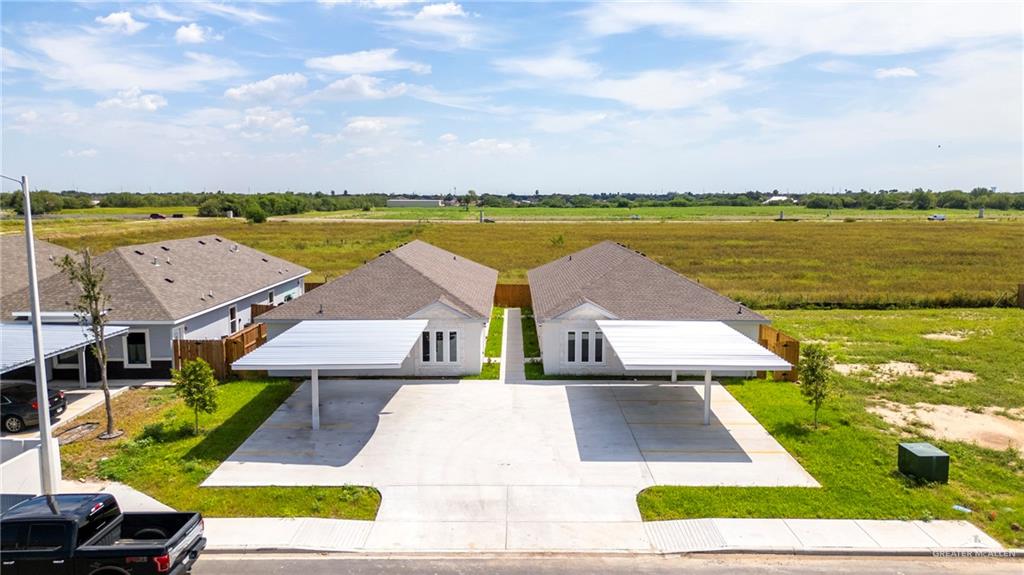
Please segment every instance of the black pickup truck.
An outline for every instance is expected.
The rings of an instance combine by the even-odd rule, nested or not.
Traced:
[[[200,513],[172,512],[122,513],[115,498],[108,493],[93,494],[67,494],[34,497],[12,507],[0,517],[0,559],[2,575],[134,575],[162,574],[180,575],[189,572],[206,545],[203,522]]]

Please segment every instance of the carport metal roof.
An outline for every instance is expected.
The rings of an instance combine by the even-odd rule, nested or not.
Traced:
[[[399,368],[427,325],[428,320],[304,320],[283,332],[232,364],[233,370],[338,370],[393,369]]]
[[[4,373],[23,367],[34,364],[32,323],[0,323],[0,373]],[[42,324],[43,353],[45,358],[49,358],[79,349],[92,343],[92,336],[87,327],[76,324]],[[108,325],[105,328],[105,335],[107,339],[127,333],[129,327]]]
[[[597,323],[626,370],[733,371],[764,370],[792,370],[792,365],[733,328],[720,321],[642,321],[598,320]]]

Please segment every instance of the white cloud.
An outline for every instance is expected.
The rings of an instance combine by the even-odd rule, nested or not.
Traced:
[[[263,139],[267,137],[283,137],[304,135],[308,132],[309,127],[302,118],[294,117],[288,110],[275,110],[269,107],[254,107],[245,110],[242,121],[227,125],[228,129],[238,131],[244,137],[251,139]]]
[[[893,68],[882,68],[876,69],[874,74],[875,78],[880,79],[898,78],[917,77],[918,73],[914,69],[906,67],[895,67]]]
[[[531,119],[531,127],[536,130],[551,133],[569,133],[585,129],[603,122],[609,118],[609,114],[604,112],[578,112],[560,114],[554,113],[534,114]]]
[[[79,150],[69,149],[65,151],[62,155],[66,157],[73,158],[92,158],[98,156],[98,151],[93,148],[88,148]]]
[[[368,74],[394,71],[409,70],[418,74],[426,74],[431,72],[431,67],[418,62],[403,60],[396,57],[397,49],[390,48],[361,51],[307,59],[305,65],[309,68],[345,74]]]
[[[50,35],[34,35],[26,39],[25,44],[32,52],[27,56],[9,51],[5,52],[5,64],[11,68],[28,69],[52,81],[47,87],[52,89],[79,88],[103,93],[118,90],[126,90],[137,87],[143,90],[172,91],[189,91],[197,89],[207,82],[224,80],[242,75],[242,69],[233,61],[193,52],[186,52],[184,61],[169,61],[136,51],[126,50],[104,38],[88,34],[54,34]],[[7,59],[6,54],[13,54],[14,58]]]
[[[440,143],[448,145],[456,143],[458,140],[458,136],[452,133],[445,133],[438,137],[438,140]]]
[[[109,13],[109,15],[95,18],[96,22],[101,24],[111,30],[117,31],[128,35],[132,35],[146,28],[149,24],[134,20],[131,13],[127,11]]]
[[[566,52],[561,52],[548,56],[533,58],[515,58],[496,60],[495,65],[502,72],[526,75],[549,80],[568,79],[588,79],[598,76],[601,72],[601,67]]]
[[[399,18],[384,22],[384,24],[423,38],[439,40],[442,44],[423,43],[428,47],[445,48],[454,47],[458,48],[473,47],[481,41],[482,31],[473,20],[473,15],[465,11],[462,6],[454,2],[428,4],[410,16],[404,14]]]
[[[276,18],[254,9],[250,9],[241,7],[237,4],[225,3],[207,3],[195,3],[192,7],[203,12],[245,24],[249,25],[276,22]]]
[[[345,5],[376,9],[391,10],[403,7],[417,0],[317,0],[318,4],[330,8],[340,5]]]
[[[30,123],[34,122],[40,118],[37,112],[33,110],[29,110],[19,114],[17,117],[17,121],[23,123]]]
[[[155,111],[167,105],[166,99],[157,94],[143,94],[141,89],[136,86],[127,90],[120,91],[116,97],[101,101],[96,105],[101,108],[120,108],[132,110]]]
[[[747,2],[683,4],[679,3],[624,3],[604,2],[593,4],[579,12],[587,29],[594,35],[624,34],[647,28],[655,28],[670,36],[697,35],[734,41],[750,49],[750,64],[755,66],[783,62],[814,53],[858,55],[906,53],[934,48],[947,48],[956,42],[1002,36],[1019,38],[1021,31],[1021,7],[1014,3],[976,5],[969,3],[931,3],[926,6],[916,3],[854,3],[820,2],[763,3]]]
[[[169,12],[159,4],[147,4],[138,6],[133,8],[140,15],[151,19],[174,23],[179,23],[188,22],[189,18]]]
[[[357,74],[346,78],[335,81],[325,87],[310,94],[308,98],[351,100],[369,100],[390,98],[400,96],[406,92],[408,88],[406,84],[401,83],[388,86],[384,85],[383,80],[376,77]]]
[[[212,28],[201,26],[194,22],[187,25],[183,25],[176,30],[175,39],[178,44],[200,44],[212,39],[221,39],[220,36],[215,35]]]
[[[351,119],[343,129],[343,133],[350,135],[377,135],[387,133],[396,133],[399,129],[416,122],[412,118],[397,116],[359,116]]]
[[[224,93],[225,97],[238,101],[257,100],[275,100],[284,99],[292,96],[307,85],[307,78],[299,73],[275,75],[259,81],[228,89]]]
[[[600,98],[612,99],[641,110],[669,110],[689,107],[744,85],[743,77],[725,72],[715,70],[700,72],[681,70],[649,70],[627,77],[615,79],[601,79],[571,87],[574,92],[583,95]]]
[[[475,140],[467,144],[467,148],[471,151],[482,154],[521,154],[530,152],[532,148],[531,142],[527,139],[521,139],[511,140],[491,138],[484,138]]]

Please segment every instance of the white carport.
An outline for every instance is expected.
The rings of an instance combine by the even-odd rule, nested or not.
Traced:
[[[312,429],[319,429],[319,370],[337,371],[381,369],[399,369],[429,322],[425,320],[305,320],[288,329],[232,364],[233,370],[266,370],[270,371],[309,370],[311,374],[312,406]]]
[[[597,324],[627,371],[671,371],[671,380],[676,381],[677,371],[704,371],[704,425],[710,424],[711,379],[713,372],[726,372],[764,370],[790,370],[792,365],[731,327],[720,321],[644,321],[598,320]]]
[[[94,342],[88,327],[75,324],[42,324],[43,356],[47,359],[77,350],[78,358],[79,384],[82,388],[86,388],[86,348]],[[0,373],[6,373],[35,363],[32,323],[0,323]],[[104,334],[106,339],[123,335],[128,331],[129,327],[106,325]]]

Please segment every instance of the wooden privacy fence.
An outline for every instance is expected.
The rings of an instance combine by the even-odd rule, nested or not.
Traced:
[[[200,358],[204,359],[212,368],[217,378],[222,381],[227,379],[232,373],[230,365],[235,361],[266,342],[267,336],[266,324],[257,323],[249,326],[240,331],[220,339],[210,340],[195,340],[181,339],[173,340],[173,362],[175,369],[180,369],[184,362]]]
[[[1024,308],[1024,283],[1018,285],[1018,290],[1017,299],[1018,307]]]
[[[308,292],[313,290],[327,283],[326,279],[325,281],[320,282],[310,281],[304,281],[304,292]]]
[[[251,304],[251,317],[253,320],[260,315],[269,311],[276,307],[272,304]]]
[[[800,355],[799,351],[800,345],[799,341],[771,326],[762,324],[759,328],[759,344],[795,366],[798,365]],[[798,370],[794,369],[786,372],[774,372],[776,378],[791,382],[798,381]],[[758,377],[765,377],[766,372],[758,372]]]
[[[532,307],[532,301],[529,284],[497,284],[494,295],[494,305],[502,307]]]

